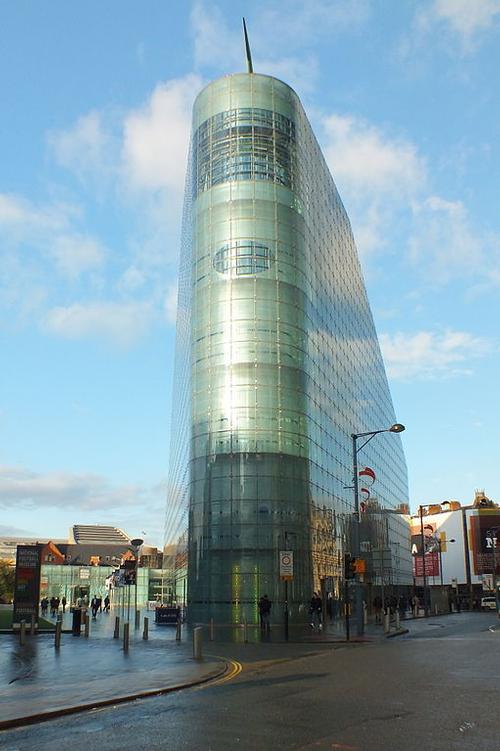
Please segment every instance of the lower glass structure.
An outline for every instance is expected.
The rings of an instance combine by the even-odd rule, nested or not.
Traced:
[[[291,621],[307,619],[308,603],[315,590],[334,597],[341,591],[343,553],[349,551],[353,504],[351,434],[390,426],[396,420],[349,220],[298,97],[286,84],[271,77],[253,74],[236,74],[215,81],[200,93],[194,106],[181,255],[171,459],[165,538],[170,553],[170,574],[178,591],[187,572],[188,614],[192,621],[256,622],[259,598],[266,593],[273,602],[271,620],[282,620],[286,586]],[[399,436],[380,434],[358,459],[376,470],[376,495],[384,509],[395,510],[408,501],[406,466]],[[412,581],[407,525],[395,514],[386,515],[381,534],[398,547],[400,584]],[[294,579],[284,584],[279,573],[279,550],[294,551]],[[376,524],[365,524],[364,550],[368,553],[379,544]]]

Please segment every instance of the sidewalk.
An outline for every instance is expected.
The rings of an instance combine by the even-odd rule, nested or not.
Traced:
[[[54,634],[39,634],[33,637],[27,636],[25,645],[21,646],[18,637],[11,635],[0,635],[0,729],[40,721],[49,717],[107,704],[112,704],[145,694],[177,690],[222,676],[227,671],[227,662],[221,658],[206,656],[198,662],[192,658],[192,643],[184,630],[182,642],[175,641],[175,628],[150,626],[150,640],[142,640],[142,630],[134,631],[131,627],[129,652],[124,653],[122,639],[113,639],[114,616],[102,614],[92,623],[90,638],[63,633],[60,650],[54,648]],[[71,620],[65,617],[64,629],[70,627]]]

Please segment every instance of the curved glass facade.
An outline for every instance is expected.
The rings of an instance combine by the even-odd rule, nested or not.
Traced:
[[[274,602],[273,620],[281,620],[284,586],[279,577],[279,549],[294,549],[295,575],[288,588],[292,619],[306,619],[309,598],[326,578],[335,591],[340,586],[342,553],[348,548],[349,522],[353,512],[351,433],[387,427],[396,420],[348,218],[298,98],[289,87],[274,78],[253,74],[238,74],[215,81],[200,93],[194,105],[192,145],[186,195],[180,282],[178,336],[166,543],[188,548],[188,606],[191,619],[235,622],[256,620],[258,598],[266,592]],[[370,444],[360,459],[376,469],[378,493],[387,509],[408,501],[405,463],[399,436],[383,434]],[[392,537],[406,550],[405,528],[397,518],[391,519]]]

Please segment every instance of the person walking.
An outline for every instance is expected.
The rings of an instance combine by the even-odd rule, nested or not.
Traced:
[[[321,630],[322,600],[320,596],[317,592],[314,592],[310,604],[311,625],[314,630]]]
[[[264,594],[259,601],[259,606],[260,624],[261,630],[270,631],[270,615],[272,603],[269,599],[267,594]]]
[[[110,599],[108,595],[106,595],[104,599],[104,611],[105,613],[109,613],[110,609]]]
[[[63,613],[64,615],[65,612],[67,601],[65,596],[63,596],[61,600],[61,604]]]
[[[97,597],[95,595],[92,599],[91,603],[92,619],[96,621],[96,616],[99,608],[98,601]]]

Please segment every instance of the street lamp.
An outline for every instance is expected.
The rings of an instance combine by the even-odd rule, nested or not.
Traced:
[[[442,556],[442,544],[453,543],[457,542],[454,538],[447,540],[443,540],[440,538],[438,538],[439,549],[439,553],[440,575],[440,579],[441,587],[443,587],[443,577]]]
[[[133,547],[136,560],[135,574],[134,605],[134,615],[135,627],[138,628],[138,620],[137,609],[138,601],[137,592],[138,574],[139,552],[141,546],[143,545],[144,541],[142,538],[135,538],[130,541],[131,546]]]
[[[353,463],[354,477],[354,511],[353,546],[353,554],[357,560],[360,556],[360,526],[361,520],[359,499],[358,454],[374,436],[384,432],[399,433],[405,431],[405,426],[396,422],[390,428],[351,434],[352,442]],[[360,580],[356,578],[355,599],[357,630],[357,635],[363,635],[364,631],[364,621],[362,589]],[[361,438],[367,438],[359,447],[356,442]]]

